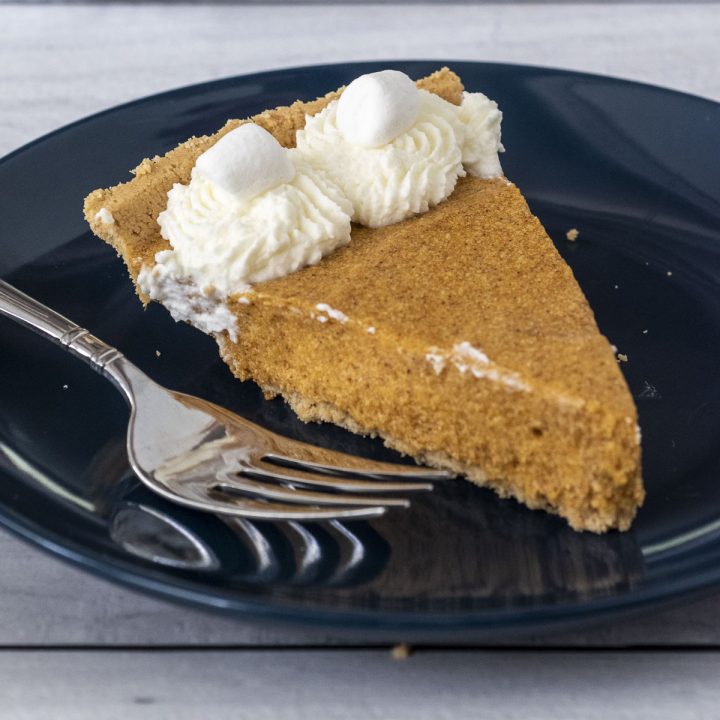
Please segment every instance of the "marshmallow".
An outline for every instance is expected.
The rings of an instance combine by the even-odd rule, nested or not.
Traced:
[[[392,69],[361,76],[352,82],[343,92],[340,98],[337,111],[337,120],[338,128],[347,142],[364,147],[377,147],[387,144],[406,131],[416,122],[419,106],[419,92],[414,82],[404,73]]]
[[[271,134],[256,124],[247,123],[229,132],[196,160],[195,171],[217,186],[230,193],[240,200],[248,200],[279,185],[290,182],[295,177],[295,168],[286,151]]]

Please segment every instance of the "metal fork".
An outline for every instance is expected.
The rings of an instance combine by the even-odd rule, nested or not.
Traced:
[[[131,408],[127,438],[127,450],[130,463],[140,479],[155,492],[175,502],[204,511],[255,519],[315,520],[377,517],[391,507],[409,507],[409,501],[402,497],[386,497],[382,493],[432,490],[431,482],[451,477],[450,473],[425,468],[378,462],[306,444],[275,434],[219,406],[199,398],[166,389],[153,381],[119,352],[79,326],[0,279],[0,313],[14,319],[63,346],[113,382],[124,394]]]

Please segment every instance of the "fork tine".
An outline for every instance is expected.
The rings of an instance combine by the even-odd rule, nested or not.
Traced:
[[[331,491],[346,492],[407,492],[432,490],[433,486],[429,483],[415,483],[407,481],[384,481],[379,479],[357,480],[345,476],[313,473],[290,466],[282,466],[282,471],[278,471],[280,466],[260,461],[249,465],[244,465],[240,471],[243,476],[258,479],[305,486],[311,488],[323,488]]]
[[[302,506],[291,504],[260,501],[238,494],[228,494],[212,493],[206,482],[202,481],[183,484],[182,494],[172,491],[166,486],[156,482],[151,478],[147,478],[151,488],[173,502],[201,511],[253,520],[280,520],[303,521],[338,520],[359,520],[376,518],[384,515],[388,508],[383,505],[352,506],[340,504],[333,506],[306,505]]]
[[[240,476],[235,470],[233,473],[225,472],[218,472],[216,481],[210,488],[233,492],[237,492],[266,499],[283,501],[289,503],[303,503],[323,506],[342,505],[357,505],[368,506],[375,505],[389,507],[409,507],[410,502],[402,498],[387,498],[368,496],[317,492],[286,487],[272,483],[266,483]]]
[[[271,520],[310,521],[333,520],[366,520],[380,517],[386,513],[387,508],[378,506],[372,507],[360,507],[338,506],[332,508],[315,506],[294,506],[282,503],[257,502],[250,498],[233,498],[232,504],[225,500],[207,505],[201,509],[219,514],[229,515],[254,520]]]
[[[438,481],[452,478],[457,476],[452,472],[424,467],[381,462],[342,453],[284,438],[279,452],[267,452],[262,456],[262,460],[273,464],[321,473],[390,480],[400,480],[404,478],[412,480]]]

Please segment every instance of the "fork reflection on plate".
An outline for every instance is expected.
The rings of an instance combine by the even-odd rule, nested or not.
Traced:
[[[74,323],[0,279],[0,313],[14,319],[63,346],[109,379],[123,392],[131,408],[127,437],[127,453],[134,471],[149,488],[172,501],[206,512],[256,519],[307,520],[370,518],[384,514],[389,507],[409,507],[408,499],[385,494],[432,490],[432,482],[452,477],[452,473],[426,468],[374,461],[315,446],[278,435],[204,399],[166,389],[153,381],[119,352]]]

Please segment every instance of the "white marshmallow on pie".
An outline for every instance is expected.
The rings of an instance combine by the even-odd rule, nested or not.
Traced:
[[[201,174],[209,181],[242,200],[247,200],[284,183],[290,182],[295,177],[295,169],[286,151],[271,134],[255,123],[246,123],[229,132],[196,160],[195,172]]]
[[[364,147],[378,147],[386,144],[405,132],[416,122],[419,106],[419,92],[415,83],[404,73],[392,69],[361,76],[352,82],[343,92],[338,102],[337,117],[338,128],[347,142]]]

